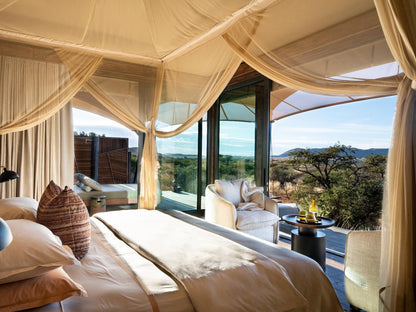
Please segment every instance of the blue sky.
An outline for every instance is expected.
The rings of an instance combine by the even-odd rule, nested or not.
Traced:
[[[303,113],[278,120],[272,124],[272,155],[278,155],[290,149],[299,147],[306,148],[327,147],[338,142],[347,145],[362,149],[375,148],[389,148],[390,144],[396,97],[382,98],[339,105]],[[254,154],[254,125],[248,123],[234,122],[222,123],[220,154],[245,156]],[[74,108],[74,131],[94,132],[100,134],[104,133],[108,137],[128,137],[130,147],[137,146],[137,137],[135,133],[117,123],[102,117],[79,110]],[[197,127],[195,124],[185,132],[169,139],[162,139],[157,141],[158,151],[162,153],[172,153],[195,154],[197,146]]]
[[[377,148],[389,148],[391,139],[393,121],[395,109],[396,96],[382,98],[362,101],[334,106],[311,111],[284,118],[273,123],[272,128],[272,154],[278,155],[287,150],[298,147],[307,148],[313,148],[326,147],[334,144],[338,142],[347,145],[362,149]]]

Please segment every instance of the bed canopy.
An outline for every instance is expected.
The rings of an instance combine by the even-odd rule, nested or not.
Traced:
[[[170,137],[183,131],[199,120],[219,96],[242,61],[274,82],[271,97],[271,119],[277,119],[312,108],[365,98],[399,94],[393,143],[389,158],[390,180],[388,206],[390,224],[413,237],[416,210],[413,192],[416,183],[414,175],[409,178],[404,164],[410,163],[414,172],[414,160],[403,142],[413,137],[414,93],[410,86],[416,79],[416,5],[414,1],[376,0],[314,0],[209,0],[121,0],[117,1],[93,0],[2,0],[0,4],[0,50],[1,100],[0,131],[2,135],[32,128],[53,116],[73,98],[75,106],[109,116],[134,130],[146,132],[142,163],[140,208],[154,209],[156,202],[157,156],[154,136]],[[386,275],[389,284],[393,276],[415,276],[413,259],[405,269],[391,260]],[[386,251],[391,255],[405,250],[391,231]],[[396,288],[392,287],[385,299],[388,305],[394,304]],[[174,124],[168,132],[158,128],[158,121]],[[414,222],[406,228],[400,221],[406,216]],[[305,101],[304,92],[316,94],[314,99]],[[415,244],[412,237],[408,239],[406,250]],[[399,186],[411,182],[408,189]],[[400,266],[400,272],[393,270]]]

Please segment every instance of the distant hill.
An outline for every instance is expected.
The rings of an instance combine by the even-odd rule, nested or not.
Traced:
[[[370,149],[355,149],[355,151],[354,155],[358,158],[364,158],[369,156],[372,154],[378,154],[386,156],[388,155],[388,149],[386,148],[372,148]],[[300,150],[300,148],[296,148],[287,151],[279,155],[275,156],[272,157],[274,158],[287,158],[291,152],[298,150]],[[320,152],[325,149],[323,148],[311,148],[310,150],[313,152]]]
[[[197,155],[193,154],[189,154],[175,153],[166,153],[164,154],[158,153],[158,156],[177,158],[188,158],[192,159],[197,158]]]

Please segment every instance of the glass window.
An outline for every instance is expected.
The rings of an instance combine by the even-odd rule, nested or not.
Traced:
[[[205,115],[202,122],[202,126],[201,147],[201,194],[201,209],[205,209],[205,189],[207,185],[207,130],[206,113]]]
[[[219,172],[219,179],[224,180],[232,180],[240,178],[247,179],[250,183],[254,184],[255,180],[255,141],[256,129],[255,125],[256,97],[256,85],[248,86],[224,92],[220,99],[219,154],[218,164]]]
[[[198,144],[198,124],[196,123],[184,132],[176,136],[169,138],[157,138],[156,141],[158,152],[158,157],[160,166],[159,171],[159,183],[162,196],[158,208],[182,210],[182,211],[195,210],[197,206],[197,186]]]

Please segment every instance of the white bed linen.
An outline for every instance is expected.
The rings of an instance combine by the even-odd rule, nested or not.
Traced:
[[[307,301],[293,285],[288,277],[284,268],[274,261],[254,251],[222,237],[171,217],[158,211],[151,211],[143,209],[96,214],[95,217],[103,221],[134,249],[150,258],[182,283],[186,289],[194,306],[197,311],[307,311]]]
[[[146,292],[152,295],[156,302],[158,311],[194,311],[185,290],[167,275],[160,270],[152,263],[141,256],[135,251],[120,240],[103,224],[95,218],[91,218],[92,232],[90,249],[86,256],[77,265],[65,266],[64,269],[73,280],[81,284],[86,290],[89,297],[71,297],[61,302],[63,311],[57,302],[34,310],[43,312],[58,311],[70,312],[109,311],[154,311]]]
[[[239,231],[235,231],[225,227],[210,223],[200,219],[178,211],[172,210],[164,210],[163,212],[179,219],[227,238],[258,252],[272,259],[280,264],[285,268],[288,275],[295,286],[308,301],[308,311],[313,312],[321,312],[325,311],[338,312],[342,312],[343,310],[331,283],[317,262],[301,254],[246,234]]]
[[[144,238],[145,244],[140,247],[136,244],[135,248],[143,252],[147,244],[153,244],[163,252],[152,257],[162,259],[161,264],[168,267],[184,278],[182,282],[190,292],[192,303],[183,287],[161,271],[150,262],[144,259],[120,240],[100,221],[91,217],[92,229],[91,249],[79,265],[68,266],[64,268],[72,278],[84,286],[89,294],[88,298],[73,297],[62,301],[63,311],[151,311],[152,308],[146,292],[154,294],[159,311],[194,311],[192,304],[196,305],[196,311],[287,311],[342,311],[334,290],[322,270],[315,262],[304,256],[237,232],[210,224],[204,221],[176,211],[168,211],[172,216],[180,219],[168,226],[160,220],[167,218],[175,219],[156,211],[139,212],[133,211],[121,214],[134,224],[134,233],[141,232],[138,236]],[[186,242],[194,242],[199,246],[211,245],[227,256],[224,264],[214,263],[213,267],[217,266],[224,270],[228,267],[229,278],[221,279],[227,275],[219,274],[220,284],[208,286],[205,282],[213,277],[201,272],[201,265],[193,265],[194,262],[204,264],[208,261],[204,254],[196,258],[187,250],[180,252],[173,244],[172,236],[180,237],[183,234],[186,249],[191,245]],[[275,288],[274,279],[267,277],[276,269],[283,273],[291,285],[288,293]],[[185,221],[223,236],[211,243],[207,243],[203,235],[194,226],[182,228]],[[299,304],[297,308],[271,302],[269,296],[281,297]],[[217,243],[222,240],[224,236],[249,248],[230,246],[218,248]],[[260,281],[252,280],[253,267],[246,271],[242,268],[246,267],[247,262],[255,261],[257,265],[254,271],[260,277]],[[59,304],[55,303],[33,311],[61,311]],[[104,219],[118,219],[117,214],[110,212],[97,215]],[[145,289],[137,284],[137,277],[131,276],[130,266],[145,286]],[[227,255],[244,254],[236,264]],[[169,253],[175,253],[173,264],[165,264],[165,257],[170,258]],[[178,267],[180,261],[192,270],[187,273]],[[294,300],[290,295],[293,285],[299,292]],[[121,229],[126,229],[125,224],[129,222],[119,220],[114,223],[122,222]],[[249,294],[256,294],[257,304]],[[307,307],[303,306],[303,298],[307,299]],[[132,216],[142,216],[140,222]],[[187,274],[197,278],[187,280]],[[252,251],[267,255],[268,259]],[[122,257],[122,263],[113,256]],[[243,278],[248,271],[250,278]],[[268,260],[277,265],[268,265]],[[237,302],[239,309],[232,305]],[[143,215],[153,216],[144,219]],[[203,246],[204,253],[209,251]]]

